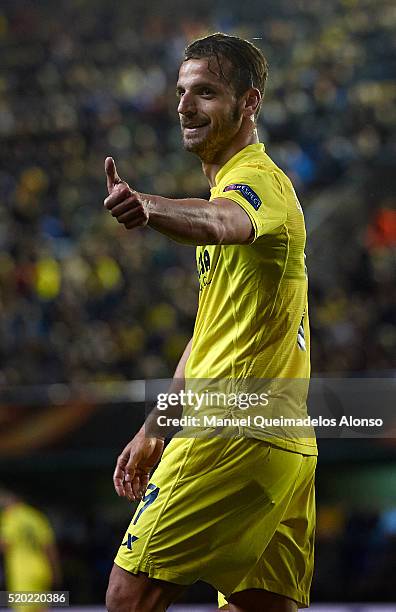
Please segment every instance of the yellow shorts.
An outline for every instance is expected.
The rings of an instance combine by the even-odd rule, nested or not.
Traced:
[[[145,572],[151,577],[187,586],[199,580],[211,583],[220,593],[219,606],[226,605],[226,600],[232,593],[250,588],[260,588],[284,595],[294,600],[302,607],[309,606],[309,593],[312,576],[315,518],[314,481],[316,457],[286,451],[260,440],[241,438],[223,438],[187,439],[175,438],[169,444],[158,467],[153,475],[144,499],[139,505],[119,549],[114,563],[132,573]]]

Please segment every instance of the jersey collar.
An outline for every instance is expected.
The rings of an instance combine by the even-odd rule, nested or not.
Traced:
[[[265,147],[263,143],[257,143],[246,146],[238,152],[225,163],[220,169],[217,173],[215,177],[215,183],[214,187],[218,185],[221,180],[230,169],[239,162],[245,158],[249,158],[252,154],[257,153],[265,152]]]

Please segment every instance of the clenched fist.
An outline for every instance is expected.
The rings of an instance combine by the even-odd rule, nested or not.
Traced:
[[[107,187],[109,195],[104,201],[104,205],[111,213],[114,218],[128,229],[147,225],[149,218],[148,207],[141,195],[129,187],[125,181],[121,180],[117,172],[113,158],[107,157],[105,161],[105,170],[107,182]]]

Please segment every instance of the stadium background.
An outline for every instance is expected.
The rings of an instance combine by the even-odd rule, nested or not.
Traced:
[[[113,493],[111,478],[115,457],[143,419],[139,379],[169,377],[191,333],[198,298],[193,249],[179,246],[149,229],[127,233],[102,211],[105,194],[103,159],[109,154],[115,157],[119,171],[137,190],[172,196],[206,197],[209,192],[198,161],[181,150],[174,86],[179,62],[185,43],[202,34],[219,30],[255,39],[270,62],[270,77],[258,131],[270,155],[291,176],[305,211],[309,235],[310,311],[312,330],[312,362],[315,375],[394,377],[396,372],[395,197],[395,76],[396,6],[388,0],[336,0],[240,2],[233,0],[149,3],[140,1],[69,0],[45,1],[3,0],[0,7],[0,197],[0,484],[12,486],[48,514],[57,532],[65,583],[74,605],[102,605],[109,567],[132,510]],[[317,560],[312,596],[314,602],[396,601],[396,445],[393,439],[319,441]],[[201,585],[191,588],[185,602],[213,602],[213,591]]]

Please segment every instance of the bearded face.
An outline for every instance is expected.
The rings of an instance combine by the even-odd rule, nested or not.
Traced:
[[[235,94],[232,88],[219,73],[219,68],[209,59],[191,59],[184,62],[180,69],[177,90],[179,101],[178,111],[179,115],[184,148],[198,155],[204,163],[213,163],[221,152],[231,143],[241,126],[242,117]]]

